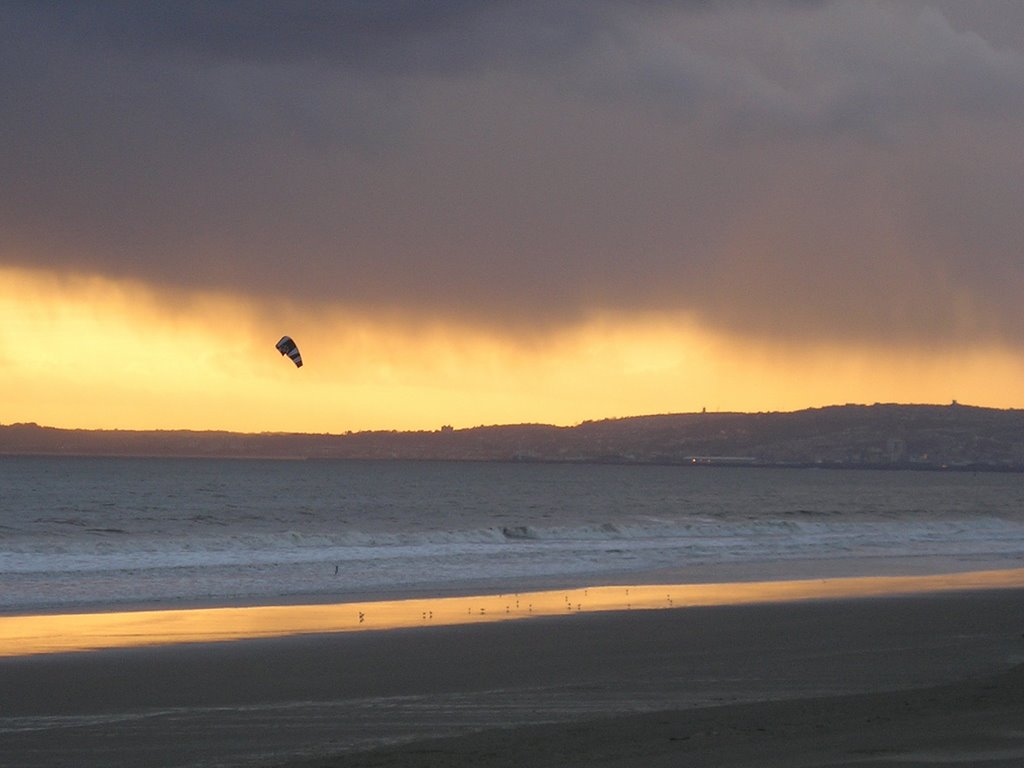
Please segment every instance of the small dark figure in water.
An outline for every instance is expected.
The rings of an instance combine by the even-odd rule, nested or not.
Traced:
[[[339,570],[339,566],[337,565],[335,565],[334,570],[334,574],[337,575],[338,575]]]

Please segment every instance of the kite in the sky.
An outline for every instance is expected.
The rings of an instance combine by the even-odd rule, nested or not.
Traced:
[[[303,364],[300,352],[296,344],[290,337],[285,335],[277,342],[276,347],[282,355],[288,355],[293,361],[297,367],[301,367]]]

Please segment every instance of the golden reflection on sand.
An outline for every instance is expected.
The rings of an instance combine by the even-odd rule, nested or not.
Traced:
[[[198,642],[212,642],[293,635],[454,625],[590,612],[661,609],[877,596],[946,591],[1024,587],[1024,568],[919,576],[858,577],[757,582],[614,586],[506,594],[350,603],[137,611],[79,614],[0,616],[0,657]]]

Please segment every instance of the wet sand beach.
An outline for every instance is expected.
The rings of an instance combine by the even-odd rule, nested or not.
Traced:
[[[1016,768],[1024,764],[1024,666],[1004,673],[931,688],[834,697],[784,700],[623,716],[574,723],[482,732],[452,739],[428,741],[339,758],[296,763],[292,766],[345,768],[511,766],[604,766],[608,768],[674,768],[681,766],[783,767],[836,766],[914,767],[956,765]]]
[[[433,766],[920,765],[1020,766],[1024,754],[1024,589],[1000,589],[919,595],[571,615],[508,622],[0,658],[0,755],[16,766]]]

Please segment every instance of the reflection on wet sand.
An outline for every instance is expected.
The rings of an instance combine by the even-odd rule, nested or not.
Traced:
[[[74,614],[0,616],[0,657],[195,642],[212,642],[303,634],[395,629],[435,625],[452,625],[588,612],[665,609],[693,606],[730,605],[978,589],[1024,587],[1024,568],[1018,569],[917,576],[861,577],[805,580],[695,584],[612,586],[506,594],[329,604],[261,606]]]

